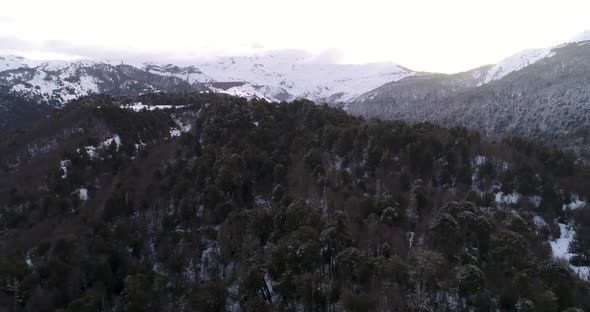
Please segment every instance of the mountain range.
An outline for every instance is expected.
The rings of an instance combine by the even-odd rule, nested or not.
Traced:
[[[186,66],[171,64],[147,63],[136,64],[119,61],[35,61],[16,56],[0,57],[0,130],[4,131],[27,126],[27,122],[44,116],[53,109],[60,108],[69,101],[87,95],[100,93],[133,96],[150,92],[215,92],[279,102],[303,98],[340,107],[350,113],[370,118],[399,119],[414,122],[428,121],[447,126],[457,125],[477,129],[488,136],[521,135],[557,143],[575,150],[586,159],[589,148],[588,133],[590,125],[590,32],[586,32],[555,47],[523,51],[494,65],[488,65],[462,73],[446,74],[418,72],[392,63],[379,63],[359,65],[324,64],[305,52],[295,50],[270,52],[254,56],[220,57]]]

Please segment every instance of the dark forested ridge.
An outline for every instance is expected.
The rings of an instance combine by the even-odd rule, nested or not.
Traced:
[[[0,144],[0,311],[263,311],[582,311],[590,309],[588,270],[590,263],[590,207],[585,204],[590,195],[590,169],[575,164],[573,155],[530,141],[512,137],[502,142],[484,142],[477,133],[461,128],[444,129],[434,125],[362,120],[335,109],[303,101],[279,104],[213,94],[149,94],[136,98],[97,96],[81,98],[33,127],[10,134]],[[159,109],[141,108],[145,105],[159,105]]]

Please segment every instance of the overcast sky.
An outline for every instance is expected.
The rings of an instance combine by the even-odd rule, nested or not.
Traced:
[[[48,59],[75,57],[168,60],[184,61],[205,56],[240,54],[282,49],[300,49],[322,55],[325,60],[342,63],[394,62],[415,70],[443,72],[457,72],[496,62],[521,50],[554,45],[590,28],[590,0],[497,0],[489,1],[467,0],[360,1],[332,0],[219,0],[197,1],[167,0],[163,1],[105,0],[97,1],[75,0],[3,0],[0,12],[0,53],[22,54],[29,57]]]

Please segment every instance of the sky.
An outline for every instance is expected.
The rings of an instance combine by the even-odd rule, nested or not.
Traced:
[[[275,0],[168,0],[164,1],[106,0],[97,1],[79,0],[2,0],[0,15],[0,54],[16,54],[35,59],[67,59],[78,58],[139,60],[144,61],[175,61],[189,64],[191,60],[224,55],[238,55],[260,53],[270,50],[293,49],[305,50],[319,56],[325,62],[352,63],[393,62],[414,70],[451,73],[458,72],[497,62],[524,49],[546,47],[558,44],[590,28],[590,0],[497,0],[489,1],[467,0],[360,1],[304,0],[291,1]]]

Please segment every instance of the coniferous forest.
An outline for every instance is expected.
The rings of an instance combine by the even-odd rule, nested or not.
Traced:
[[[98,95],[81,98],[31,127],[3,135],[0,147],[0,311],[443,311],[590,311],[589,271],[590,248],[590,169],[576,162],[573,154],[518,137],[492,140],[464,128],[444,128],[426,123],[411,124],[368,120],[347,115],[344,111],[302,100],[283,104],[210,93],[152,93],[133,98]]]

